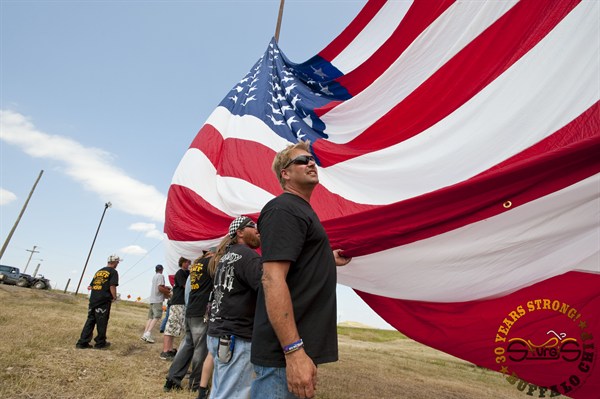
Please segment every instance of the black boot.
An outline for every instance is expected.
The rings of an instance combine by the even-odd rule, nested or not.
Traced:
[[[163,388],[164,393],[165,392],[169,392],[173,390],[178,391],[182,390],[182,387],[174,381],[173,381],[168,378],[167,378]]]
[[[198,390],[198,395],[196,399],[207,399],[208,397],[208,392],[207,388],[201,387],[199,387]]]

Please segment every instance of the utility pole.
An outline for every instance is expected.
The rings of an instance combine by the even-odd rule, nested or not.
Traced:
[[[75,295],[77,295],[88,263],[99,231],[106,212],[108,208],[112,206],[112,202],[108,202],[106,203],[105,203],[103,212],[97,229],[87,258],[84,266],[82,272],[80,279],[75,292]]]
[[[25,250],[31,253],[28,260],[26,265],[23,271],[23,273],[26,273],[28,266],[34,253],[39,253],[39,251],[36,251],[37,246],[34,245],[32,250]]]
[[[71,280],[70,278],[69,278],[65,287],[63,293],[66,293]]]
[[[0,259],[1,259],[5,251],[20,220],[24,213],[30,199],[44,171],[41,170],[37,179],[34,184],[24,205],[17,219],[5,241],[0,251]]]
[[[34,277],[37,276],[39,269],[41,265],[41,263],[38,263],[38,264],[32,276]]]

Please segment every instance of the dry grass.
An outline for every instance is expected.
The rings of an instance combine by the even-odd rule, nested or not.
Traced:
[[[195,398],[195,394],[186,391],[179,393],[163,393],[162,386],[170,363],[159,359],[162,344],[149,345],[139,339],[146,319],[147,309],[145,305],[128,302],[119,302],[112,307],[108,336],[113,345],[109,350],[77,350],[74,346],[86,318],[87,298],[58,292],[36,290],[0,285],[0,300],[3,305],[0,309],[0,398],[175,398]],[[319,366],[318,399],[349,398],[500,398],[523,398],[524,394],[505,382],[499,374],[491,372],[419,344],[396,332],[340,327],[340,362]]]

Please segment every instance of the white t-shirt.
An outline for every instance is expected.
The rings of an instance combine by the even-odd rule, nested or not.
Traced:
[[[165,300],[164,294],[159,291],[158,287],[161,285],[165,285],[165,281],[164,276],[160,273],[156,273],[153,277],[152,282],[151,291],[149,299],[149,303],[161,303]]]

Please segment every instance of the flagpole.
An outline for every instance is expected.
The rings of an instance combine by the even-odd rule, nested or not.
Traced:
[[[285,0],[281,0],[280,3],[280,5],[278,17],[275,34],[275,39],[278,44],[279,39],[279,35],[281,26],[282,19],[284,6]]]

